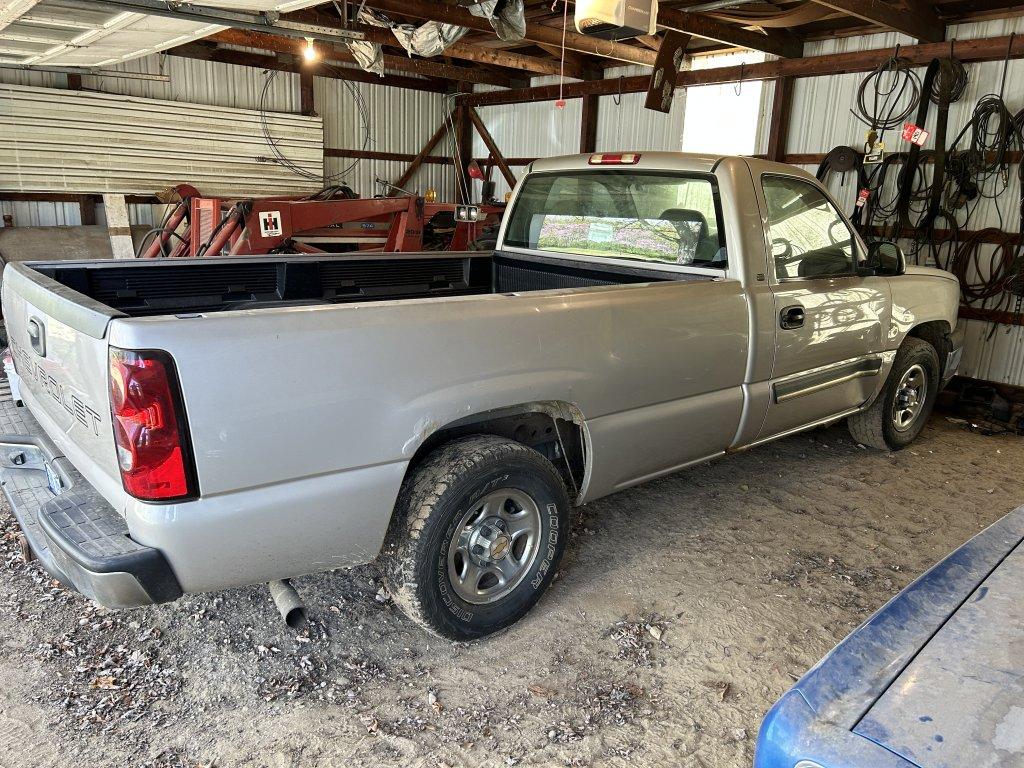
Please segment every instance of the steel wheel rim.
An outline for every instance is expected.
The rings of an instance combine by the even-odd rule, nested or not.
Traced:
[[[496,602],[514,591],[530,571],[540,550],[541,518],[539,507],[529,494],[519,489],[501,488],[490,492],[469,505],[454,532],[447,554],[448,577],[455,594],[468,603],[479,605]]]
[[[906,371],[897,386],[892,418],[894,428],[900,432],[905,432],[913,426],[923,411],[928,391],[928,375],[920,364],[915,364]]]

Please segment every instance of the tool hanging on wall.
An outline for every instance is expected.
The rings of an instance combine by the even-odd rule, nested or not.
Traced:
[[[950,59],[933,59],[927,68],[922,88],[929,98],[919,98],[914,123],[906,124],[904,133],[911,145],[902,170],[903,182],[900,187],[897,209],[897,226],[901,228],[913,228],[922,233],[930,234],[941,210],[946,158],[946,137],[949,107],[956,83],[954,67]],[[932,162],[932,176],[926,190],[927,204],[922,217],[916,221],[910,220],[912,183],[916,178],[922,162],[922,134],[926,139],[928,133],[924,131],[929,107],[933,102],[933,95],[938,108],[934,134],[934,150],[926,155]],[[924,172],[922,168],[921,173],[923,182]]]
[[[921,83],[910,62],[899,55],[901,47],[897,46],[893,55],[883,62],[862,81],[858,89],[856,107],[850,112],[868,127],[864,144],[864,162],[869,165],[880,163],[885,157],[885,132],[900,127],[917,105],[921,94]]]
[[[849,146],[838,146],[831,150],[820,163],[816,171],[816,178],[824,183],[831,172],[843,174],[841,184],[845,184],[846,173],[855,172],[858,192],[854,209],[850,216],[851,221],[855,226],[861,222],[863,211],[869,200],[870,192],[867,187],[867,179],[864,166],[864,156],[854,148]]]

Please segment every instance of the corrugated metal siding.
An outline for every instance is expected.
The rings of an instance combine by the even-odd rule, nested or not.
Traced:
[[[823,152],[840,145],[863,146],[867,127],[851,115],[849,110],[855,106],[858,88],[866,73],[852,73],[825,77],[801,78],[795,81],[787,150],[791,153],[810,153]],[[969,118],[980,96],[998,90],[1003,67],[1003,61],[968,64],[969,82],[964,98],[950,107],[949,121],[950,141]],[[891,33],[860,37],[840,38],[805,44],[805,55],[809,56],[894,47],[898,44],[909,45],[916,42],[904,35]],[[990,37],[1024,32],[1024,17],[950,26],[947,37],[953,40]],[[1024,59],[1009,62],[1005,98],[1012,108],[1024,100]],[[904,143],[897,134],[886,136],[887,148],[895,149]],[[931,109],[926,127],[933,128],[937,110]],[[922,67],[916,70],[922,78],[926,69]]]
[[[671,111],[668,115],[644,108],[646,93],[630,93],[619,96],[603,96],[599,98],[598,114],[597,147],[598,151],[653,150],[680,151],[685,107],[685,90],[676,90]],[[612,68],[605,73],[608,78],[627,77],[650,74],[650,67],[634,66]]]
[[[1024,327],[999,325],[970,319],[967,323],[964,355],[960,369],[960,374],[969,377],[1020,386],[1024,386]]]
[[[267,127],[287,157],[318,178],[312,182],[276,164],[256,161],[272,154],[263,136],[260,115],[251,111],[101,94],[0,85],[0,133],[5,137],[0,147],[0,190],[25,191],[146,193],[187,180],[210,194],[271,194],[318,190],[322,171],[322,124],[319,118],[267,113]]]
[[[15,226],[20,227],[43,226],[76,226],[81,224],[79,205],[75,203],[35,201],[8,201],[0,200],[0,220],[2,216],[11,215]]]
[[[66,87],[66,75],[57,73],[32,71],[15,69],[0,68],[0,83],[47,88],[61,88]]]
[[[170,82],[91,77],[83,77],[83,88],[113,94],[252,110],[259,109],[261,95],[268,76],[262,69],[165,55],[153,55],[106,68],[117,71],[169,76]],[[299,100],[298,75],[294,73],[277,72],[268,88],[265,109],[278,112],[298,112],[300,108]]]
[[[477,111],[504,157],[546,157],[577,153],[579,148],[582,99],[568,99],[563,109],[556,108],[554,101],[480,107]],[[499,200],[510,188],[499,171],[495,170],[491,177],[496,183],[496,196]],[[488,157],[488,151],[482,139],[473,131],[473,157]],[[531,78],[531,86],[551,85],[560,82],[557,75]],[[513,167],[512,172],[518,177],[522,175],[525,167]],[[475,182],[477,193],[481,182]],[[567,77],[566,82],[578,82]]]
[[[169,76],[169,82],[133,80],[87,75],[82,78],[83,89],[106,93],[242,109],[258,109],[263,86],[268,75],[262,69],[159,54],[154,54],[128,62],[113,65],[103,68],[114,71]],[[266,109],[277,112],[299,112],[298,74],[278,72],[268,90],[265,105]],[[48,88],[65,88],[67,81],[64,74],[0,68],[0,83]]]
[[[866,127],[850,115],[864,72],[827,77],[801,78],[795,82],[787,151],[791,153],[822,153],[840,145],[863,146]],[[969,321],[962,374],[977,378],[1024,386],[1024,328],[1001,326],[979,321]],[[969,85],[962,99],[950,107],[947,138],[950,143],[968,122],[979,97],[998,90],[1004,66],[1002,61],[968,64]],[[969,225],[973,231],[991,226],[1011,231],[1016,230],[1019,187],[1015,172],[1009,178],[1009,188],[994,201],[983,200],[972,215]],[[806,44],[806,56],[909,45],[914,40],[896,33],[840,38]],[[1024,17],[954,25],[948,29],[947,38],[955,41],[1024,33]],[[1012,111],[1024,106],[1024,60],[1009,61],[1004,97]],[[829,181],[830,190],[849,211],[858,190],[854,179],[833,174]],[[889,151],[904,150],[904,142],[894,131],[884,137]],[[933,131],[937,112],[932,108],[925,127]],[[980,250],[983,264],[994,248],[984,245]],[[916,71],[923,78],[923,67]]]
[[[343,81],[316,77],[314,81],[314,102],[318,113],[323,117],[324,147],[417,154],[442,121],[444,99],[441,94],[382,86],[370,83],[347,83],[360,98],[355,97]],[[328,157],[325,161],[325,172],[329,183],[346,183],[366,198],[375,194],[375,178],[396,181],[408,164],[398,161],[358,160]],[[450,199],[454,183],[451,165],[424,163],[409,184],[410,190],[422,192],[431,187],[437,190],[440,199]],[[449,156],[450,150],[443,141],[432,154],[439,156]],[[365,145],[364,115],[369,128],[370,142]]]
[[[561,111],[553,101],[479,108],[480,114],[503,154],[510,157],[547,157],[578,152],[582,99],[570,99]],[[687,105],[687,89],[677,90],[671,112],[666,114],[644,108],[645,92],[599,97],[597,137],[597,151],[640,150],[682,151]],[[757,88],[759,105],[752,150],[761,152],[766,144],[773,85],[748,85],[748,95]],[[650,69],[639,64],[605,70],[604,78],[628,77],[649,74]],[[701,67],[719,66],[727,55],[702,57],[697,65]],[[533,78],[531,85],[555,84],[558,77]],[[474,139],[475,156],[486,156],[486,149],[479,138]],[[496,174],[498,196],[508,189],[501,176]],[[702,114],[691,114],[689,119],[706,120],[712,118]],[[477,91],[495,90],[478,85]]]

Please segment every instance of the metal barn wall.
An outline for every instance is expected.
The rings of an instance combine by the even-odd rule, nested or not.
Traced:
[[[325,148],[417,154],[443,120],[445,96],[436,93],[317,77],[314,81],[314,104],[323,121]],[[327,157],[324,162],[327,184],[346,183],[363,197],[373,196],[377,190],[375,178],[394,182],[408,166],[407,162]],[[424,163],[408,184],[410,191],[423,192],[433,186],[441,200],[450,200],[454,189],[454,175],[449,164]],[[436,156],[450,156],[450,147],[443,140],[432,153]]]
[[[256,68],[166,55],[152,55],[104,68],[123,72],[169,76],[168,82],[85,76],[82,80],[83,88],[115,94],[239,109],[258,110],[268,80],[264,105],[268,111],[298,113],[300,109],[298,75],[294,73],[273,71],[269,72]]]
[[[7,85],[0,88],[0,182],[0,188],[8,191],[92,193],[150,193],[184,180],[211,194],[281,194],[319,188],[322,171],[322,124],[319,118],[244,110],[116,95]],[[273,155],[263,132],[267,132],[288,161],[313,176],[312,180],[276,163],[260,160]]]
[[[123,79],[108,77],[83,76],[84,90],[209,106],[258,110],[268,75],[261,69],[164,55],[151,55],[131,62],[105,67],[110,70],[168,76],[168,82]],[[81,223],[78,203],[37,201],[0,201],[0,213],[12,215],[16,226],[48,226],[59,225],[76,226]],[[268,111],[297,113],[299,109],[298,75],[283,72],[277,74],[267,89],[264,104]],[[45,88],[66,88],[68,78],[64,74],[0,68],[0,83]],[[148,225],[154,221],[150,205],[129,205],[129,211],[133,224]],[[104,222],[102,205],[97,205],[96,213],[100,224]],[[305,190],[308,186],[299,186],[295,191]]]
[[[582,99],[568,99],[564,109],[558,109],[553,101],[483,107],[478,111],[505,157],[545,157],[578,153]],[[681,151],[686,107],[686,89],[678,89],[670,113],[665,114],[644,108],[646,93],[629,93],[599,97],[596,150],[601,151]],[[763,152],[767,142],[773,84],[765,83],[762,88],[758,122],[751,127],[756,137],[756,152]],[[605,70],[604,78],[628,77],[649,74],[651,70],[638,64]],[[724,55],[702,57],[700,66],[720,66]],[[557,75],[533,78],[531,85],[558,84]],[[479,137],[474,137],[474,155],[486,157],[487,151]],[[493,174],[499,198],[508,188],[500,174]],[[711,119],[702,115],[691,115],[690,119]],[[485,86],[477,86],[477,91],[496,90]],[[513,168],[513,172],[520,176],[521,168]],[[567,78],[565,82],[577,82]]]
[[[787,148],[788,153],[822,153],[840,145],[863,146],[866,127],[849,114],[865,72],[824,77],[802,78],[795,81]],[[968,322],[965,354],[960,373],[970,377],[1024,386],[1024,327],[999,325],[973,320]],[[1004,66],[1002,61],[968,64],[969,83],[963,98],[950,106],[946,141],[951,142],[968,122],[979,97],[999,90]],[[1015,167],[1009,178],[1009,187],[995,200],[982,200],[970,218],[969,228],[974,231],[994,226],[1009,232],[1016,230],[1019,187]],[[839,38],[806,44],[805,56],[911,45],[916,42],[903,34],[891,33],[861,37]],[[954,41],[1024,33],[1024,18],[1012,18],[949,26],[947,38]],[[1008,63],[1004,98],[1013,113],[1024,107],[1024,60],[1015,60]],[[857,192],[856,181],[833,174],[828,185],[840,203],[850,210]],[[902,151],[904,143],[895,131],[884,137],[888,151]],[[937,112],[932,108],[925,127],[933,131]],[[981,252],[984,263],[995,246],[982,246]],[[925,70],[922,66],[917,71],[922,78]],[[814,166],[805,166],[813,174]]]
[[[556,108],[554,101],[477,107],[477,111],[499,149],[505,157],[547,157],[578,153],[582,104],[582,99],[568,99],[563,109]],[[496,196],[500,201],[509,188],[501,173],[495,167],[492,177],[496,184]],[[489,154],[483,140],[473,131],[473,157],[484,158]],[[551,85],[560,82],[557,75],[531,78],[531,86]],[[518,179],[526,167],[513,165],[512,171]],[[476,181],[474,199],[479,199],[481,182]],[[476,92],[500,89],[478,86]],[[578,82],[567,77],[565,83]]]

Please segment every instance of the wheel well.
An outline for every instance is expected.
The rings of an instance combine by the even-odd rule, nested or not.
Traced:
[[[934,347],[939,358],[940,367],[945,368],[948,354],[951,350],[951,343],[949,336],[951,330],[949,324],[945,321],[938,320],[923,323],[911,329],[907,336],[923,339]]]
[[[527,404],[478,414],[450,423],[431,433],[417,449],[410,463],[407,473],[412,471],[429,454],[443,444],[460,437],[475,434],[486,434],[504,437],[537,450],[551,462],[564,480],[572,498],[578,496],[583,485],[586,468],[586,440],[583,427],[583,417],[577,408],[564,403],[546,402]]]

